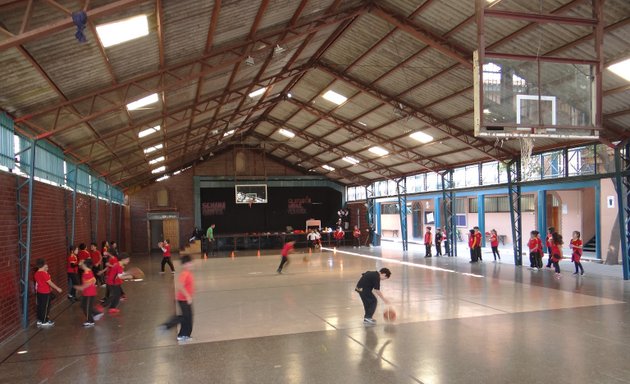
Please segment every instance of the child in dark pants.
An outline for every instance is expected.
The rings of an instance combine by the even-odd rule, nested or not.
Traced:
[[[572,239],[570,243],[570,247],[572,250],[572,260],[575,264],[575,271],[574,275],[578,275],[578,268],[580,272],[580,275],[584,275],[584,271],[583,267],[581,263],[581,259],[583,248],[583,243],[581,239],[581,233],[578,231],[574,231],[572,235]]]
[[[37,327],[46,326],[53,326],[54,322],[49,319],[48,315],[50,310],[51,288],[55,289],[59,294],[63,290],[53,283],[48,272],[48,266],[43,258],[41,258],[36,260],[36,267],[38,268],[34,275],[35,287],[37,294],[36,298],[37,302]]]
[[[81,298],[81,305],[85,318],[84,327],[91,327],[95,325],[94,321],[99,319],[104,315],[96,310],[94,307],[97,292],[96,283],[96,279],[93,272],[93,263],[91,259],[86,259],[79,265],[83,269],[82,280],[82,285],[76,287],[76,289],[84,291]]]
[[[385,303],[389,304],[389,300],[384,297],[380,291],[380,281],[388,279],[391,275],[391,271],[387,268],[382,268],[378,271],[368,271],[362,274],[362,276],[356,286],[355,291],[359,293],[361,299],[364,307],[364,325],[375,325],[376,321],[373,316],[377,306],[377,299],[373,292],[375,292]]]
[[[277,270],[278,275],[279,274],[283,273],[282,272],[283,267],[288,263],[288,256],[294,249],[294,247],[295,241],[290,241],[286,243],[285,244],[281,252],[282,257],[281,260],[280,264]]]
[[[178,341],[183,342],[190,340],[193,326],[193,317],[192,306],[194,291],[194,277],[191,271],[192,267],[192,261],[189,255],[185,255],[181,257],[182,271],[176,281],[176,299],[182,313],[172,317],[166,322],[160,326],[160,329],[167,330],[180,324],[180,329],[177,338]]]

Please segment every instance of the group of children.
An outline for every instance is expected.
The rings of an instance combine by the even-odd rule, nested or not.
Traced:
[[[105,296],[101,301],[104,307],[109,307],[108,312],[112,314],[120,312],[118,305],[123,294],[121,285],[123,280],[133,277],[124,272],[124,267],[129,261],[129,256],[125,253],[118,253],[116,242],[109,243],[104,240],[100,252],[95,242],[91,244],[89,252],[83,242],[78,247],[70,245],[67,260],[67,268],[68,298],[73,304],[77,299],[77,291],[81,291],[81,306],[84,316],[83,327],[92,327],[103,316],[102,307],[96,305],[96,298],[99,286],[106,286]],[[41,258],[36,261],[36,270],[34,274],[34,279],[36,295],[37,321],[37,327],[49,327],[55,324],[49,317],[52,288],[61,293],[62,289],[52,282],[45,259]]]
[[[555,231],[555,227],[549,227],[547,233],[545,244],[549,252],[549,256],[546,267],[549,268],[553,267],[555,271],[555,277],[560,279],[561,273],[559,263],[563,258],[562,246],[564,243],[562,235]],[[535,270],[539,270],[543,268],[542,258],[543,254],[542,240],[538,231],[535,230],[530,232],[530,238],[528,245],[530,256],[530,269]],[[571,250],[571,260],[575,266],[575,271],[572,275],[584,275],[584,269],[581,263],[581,259],[583,251],[583,244],[580,231],[573,231],[571,240],[569,246]]]

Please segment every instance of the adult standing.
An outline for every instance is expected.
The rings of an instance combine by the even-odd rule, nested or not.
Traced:
[[[214,256],[215,250],[215,244],[214,231],[215,225],[213,222],[208,228],[206,233],[207,243],[206,252],[204,256],[204,257],[208,257],[209,252],[210,256]]]
[[[177,340],[183,342],[190,340],[193,326],[193,316],[192,307],[194,291],[194,276],[192,273],[192,261],[190,255],[183,255],[181,259],[182,270],[175,282],[176,290],[176,300],[180,308],[181,314],[173,316],[166,322],[159,327],[162,329],[167,330],[180,324],[180,329],[178,333]]]
[[[361,299],[364,307],[364,318],[363,323],[366,325],[375,325],[376,321],[373,317],[377,307],[377,299],[374,293],[382,299],[387,304],[391,303],[384,296],[380,290],[380,284],[381,280],[389,279],[391,275],[391,271],[387,268],[382,268],[378,271],[367,271],[363,273],[354,290],[359,293]]]

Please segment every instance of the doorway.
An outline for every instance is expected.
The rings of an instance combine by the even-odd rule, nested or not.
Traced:
[[[161,219],[149,219],[149,249],[151,252],[160,250],[157,243],[168,238],[172,251],[177,251],[179,248],[179,220],[176,218],[165,218]]]

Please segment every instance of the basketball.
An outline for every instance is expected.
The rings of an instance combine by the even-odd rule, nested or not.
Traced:
[[[132,276],[134,280],[135,279],[140,279],[144,278],[145,274],[144,273],[140,268],[136,267],[130,267],[124,272],[127,274]]]
[[[162,243],[161,241],[157,243],[158,247],[162,248],[163,246],[163,241]]]
[[[389,308],[384,312],[383,317],[385,321],[387,321],[391,322],[396,320],[396,313],[393,308]]]

